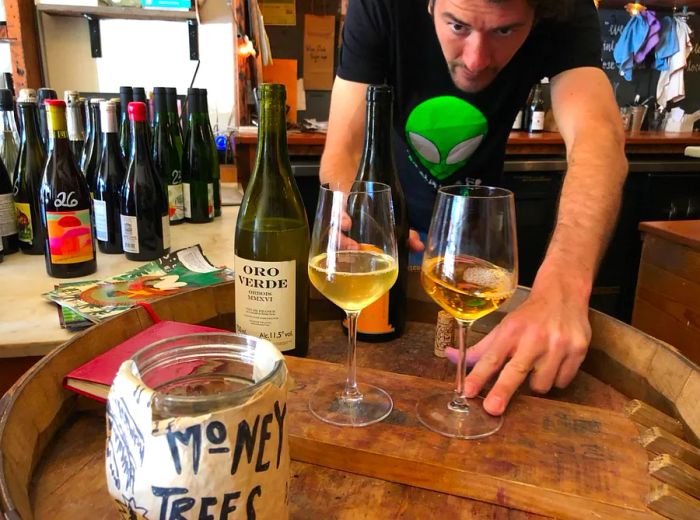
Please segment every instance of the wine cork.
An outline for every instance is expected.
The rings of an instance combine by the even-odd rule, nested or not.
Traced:
[[[443,358],[446,357],[445,350],[448,347],[452,347],[454,339],[454,319],[447,311],[439,311],[437,319],[434,352],[435,356]]]

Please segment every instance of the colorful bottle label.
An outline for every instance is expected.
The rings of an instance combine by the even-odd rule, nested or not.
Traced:
[[[292,350],[295,346],[296,294],[296,261],[270,262],[254,261],[236,256],[234,258],[234,267],[236,279],[235,304],[236,314],[236,332],[269,340],[281,351]]]
[[[213,183],[209,183],[207,188],[208,200],[208,218],[214,218],[215,214],[214,199],[214,187]]]
[[[190,183],[182,183],[183,194],[184,212],[185,218],[191,218],[191,202]]]
[[[13,198],[12,194],[0,194],[0,237],[17,234],[17,222]]]
[[[172,222],[176,222],[185,218],[185,208],[183,184],[175,184],[173,185],[168,185],[169,216],[169,220]]]
[[[89,209],[72,211],[46,211],[47,231],[47,236],[49,243],[50,261],[54,264],[72,264],[94,260],[94,249],[92,233],[92,227]]]
[[[96,233],[97,239],[103,242],[109,241],[109,234],[107,220],[107,209],[105,201],[94,199],[93,203],[95,222]]]
[[[33,244],[33,232],[30,203],[15,203],[16,218],[18,231],[18,236],[20,241],[29,244]]]
[[[120,219],[121,223],[122,245],[125,252],[138,254],[140,252],[139,243],[137,217],[124,215],[122,214]]]
[[[170,249],[170,220],[168,215],[162,217],[163,242],[163,249]]]

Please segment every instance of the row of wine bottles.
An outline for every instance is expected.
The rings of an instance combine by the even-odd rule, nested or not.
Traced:
[[[66,92],[67,103],[53,99],[45,100],[43,107],[47,116],[48,156],[43,149],[39,108],[30,92],[22,91],[17,104],[22,134],[12,187],[6,171],[4,177],[0,171],[0,209],[0,229],[6,254],[20,249],[29,254],[45,254],[48,274],[58,277],[84,276],[96,270],[93,230],[99,249],[105,253],[126,253],[127,259],[148,260],[161,256],[169,249],[169,225],[184,222],[209,222],[220,212],[218,156],[208,115],[206,89],[188,89],[188,121],[183,145],[176,104],[168,101],[168,89],[159,86],[154,90],[155,114],[151,128],[148,106],[142,102],[130,102],[131,87],[122,87],[120,101],[89,100],[88,136],[84,143],[75,138],[78,117],[75,108],[79,104],[76,92]],[[119,105],[129,113],[118,121]],[[67,231],[78,240],[67,240]],[[163,207],[164,217],[156,216]],[[84,182],[86,189],[78,185]]]
[[[307,268],[309,249],[309,228],[302,200],[292,173],[287,151],[285,116],[285,90],[283,85],[264,84],[258,89],[260,110],[258,146],[254,168],[242,201],[236,226],[234,268],[236,275],[236,328],[238,332],[268,339],[287,354],[305,355],[308,349],[309,329],[308,307],[309,283]],[[395,221],[395,231],[399,252],[399,278],[388,294],[363,312],[358,323],[358,337],[363,340],[384,341],[403,335],[406,318],[406,281],[408,257],[408,221],[406,204],[394,161],[391,133],[393,96],[391,88],[385,85],[372,85],[368,90],[364,149],[357,174],[356,180],[381,182],[391,186]]]

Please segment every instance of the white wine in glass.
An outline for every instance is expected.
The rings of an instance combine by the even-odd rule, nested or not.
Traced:
[[[483,408],[481,398],[468,399],[464,394],[465,360],[467,335],[474,321],[498,309],[514,292],[517,286],[517,247],[513,193],[504,189],[480,186],[450,186],[439,189],[421,270],[421,282],[427,293],[445,310],[457,320],[459,327],[459,358],[454,392],[431,395],[420,400],[417,405],[418,419],[430,429],[447,436],[468,439],[480,438],[493,434],[502,426],[503,418],[489,415]]]
[[[385,391],[375,386],[356,383],[356,323],[361,310],[377,300],[392,288],[398,276],[398,266],[390,186],[374,182],[355,182],[349,190],[335,189],[326,184],[321,186],[309,256],[308,271],[311,282],[322,294],[345,311],[348,319],[347,381],[321,387],[310,398],[309,407],[313,414],[323,421],[342,426],[365,426],[382,420],[391,412],[393,405],[391,398]]]

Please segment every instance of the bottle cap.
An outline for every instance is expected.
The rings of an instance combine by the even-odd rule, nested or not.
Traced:
[[[133,101],[140,102],[146,102],[146,96],[145,89],[142,87],[134,87],[133,90]]]
[[[137,122],[146,122],[146,107],[145,103],[141,102],[130,102],[128,105],[128,110],[129,120]]]
[[[154,107],[155,111],[163,113],[167,112],[167,97],[166,88],[162,87],[155,87],[153,92],[154,96]]]
[[[90,101],[90,105],[97,105],[99,106],[101,102],[105,101],[105,99],[103,98],[91,98]]]
[[[7,111],[14,109],[14,102],[13,98],[12,93],[9,89],[0,89],[0,108]]]
[[[36,103],[36,89],[21,89],[17,100],[18,102],[29,103]]]
[[[57,108],[61,108],[65,109],[66,105],[66,104],[63,100],[59,100],[54,98],[48,98],[50,99],[45,99],[44,104],[48,106]]]
[[[391,86],[382,84],[383,85],[369,85],[367,91],[366,96],[366,100],[369,102],[384,101],[393,102],[393,90]]]
[[[55,90],[48,88],[39,88],[37,92],[37,98],[39,103],[42,104],[43,101],[49,99],[57,99],[57,94]]]
[[[187,93],[187,110],[188,114],[191,114],[200,112],[200,103],[199,88],[188,88]]]
[[[225,151],[227,146],[227,140],[226,136],[222,135],[218,135],[217,137],[216,135],[215,141],[216,147],[218,151]]]

